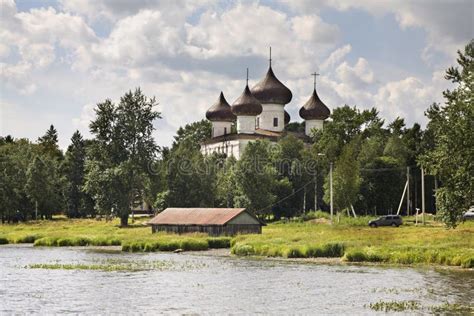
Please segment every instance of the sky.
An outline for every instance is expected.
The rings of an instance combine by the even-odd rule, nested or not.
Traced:
[[[155,140],[161,146],[169,146],[179,126],[205,118],[205,113],[223,91],[230,104],[239,97],[245,87],[246,67],[250,68],[249,85],[257,83],[265,74],[268,67],[269,47],[272,46],[272,66],[277,77],[293,91],[293,99],[286,107],[293,121],[301,121],[297,111],[311,95],[313,85],[312,72],[319,72],[317,87],[319,96],[331,110],[346,104],[364,109],[375,106],[386,123],[402,116],[410,127],[415,122],[426,125],[425,110],[434,102],[443,102],[442,92],[451,86],[444,78],[445,70],[456,63],[457,50],[462,49],[474,36],[474,0],[411,0],[397,1],[357,0],[281,0],[277,1],[143,0],[0,0],[0,135],[35,140],[52,124],[58,129],[60,148],[66,148],[74,131],[78,130],[86,137],[91,137],[88,126],[94,115],[94,106],[108,98],[117,102],[123,94],[138,87],[149,97],[155,96],[163,118],[155,122]]]

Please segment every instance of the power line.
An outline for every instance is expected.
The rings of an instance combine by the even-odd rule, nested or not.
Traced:
[[[264,210],[272,207],[277,205],[283,201],[289,198],[305,188],[305,187],[314,182],[314,180],[311,180],[298,189],[293,192],[289,195],[272,204],[265,207],[257,211],[257,213]]]

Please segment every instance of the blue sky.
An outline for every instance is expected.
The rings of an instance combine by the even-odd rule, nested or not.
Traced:
[[[245,68],[250,67],[250,84],[255,84],[265,73],[268,63],[268,47],[272,46],[275,73],[293,92],[293,99],[286,107],[294,120],[299,121],[298,110],[311,93],[312,85],[311,73],[316,70],[321,73],[318,84],[318,93],[330,109],[346,104],[365,108],[376,107],[387,122],[401,115],[408,124],[427,122],[422,112],[433,102],[442,102],[442,91],[450,86],[443,78],[445,69],[455,63],[456,52],[474,37],[474,1],[380,1],[362,0],[355,2],[336,0],[224,1],[195,0],[191,1],[115,0],[19,1],[1,0],[0,39],[0,134],[37,139],[52,123],[58,128],[61,148],[66,147],[73,132],[78,129],[88,138],[88,123],[94,116],[94,105],[108,98],[116,100],[128,90],[140,86],[147,95],[157,97],[163,118],[156,122],[156,140],[161,146],[169,145],[178,127],[203,118],[206,110],[223,90],[230,104],[238,97],[245,85]]]

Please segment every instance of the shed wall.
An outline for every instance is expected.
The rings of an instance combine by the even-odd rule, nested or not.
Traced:
[[[238,234],[261,234],[262,230],[261,225],[251,224],[228,224],[223,226],[213,225],[208,226],[204,225],[152,225],[152,232],[162,232],[162,231],[175,233],[179,234],[200,232],[201,233],[206,233],[212,236],[218,236],[222,235],[231,236]]]

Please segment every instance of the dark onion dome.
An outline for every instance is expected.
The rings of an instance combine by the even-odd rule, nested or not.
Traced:
[[[292,98],[292,92],[281,82],[277,79],[270,65],[265,77],[259,82],[251,89],[252,94],[263,104],[271,103],[282,104],[286,104],[290,102]]]
[[[300,108],[299,114],[303,119],[308,120],[315,120],[313,119],[323,120],[327,119],[330,115],[330,111],[328,107],[321,101],[315,89],[314,89],[313,93],[309,100],[305,103],[301,109]]]
[[[284,113],[284,124],[287,125],[289,123],[291,118],[290,117],[289,113],[285,110]]]
[[[235,101],[231,107],[232,111],[231,112],[237,116],[241,115],[256,116],[262,113],[262,106],[258,99],[253,96],[247,84],[245,89],[241,96]]]
[[[233,114],[230,106],[226,100],[224,96],[222,90],[218,99],[215,104],[214,104],[207,110],[206,114],[206,118],[211,121],[226,121],[231,122],[235,121],[236,118],[234,114]]]

